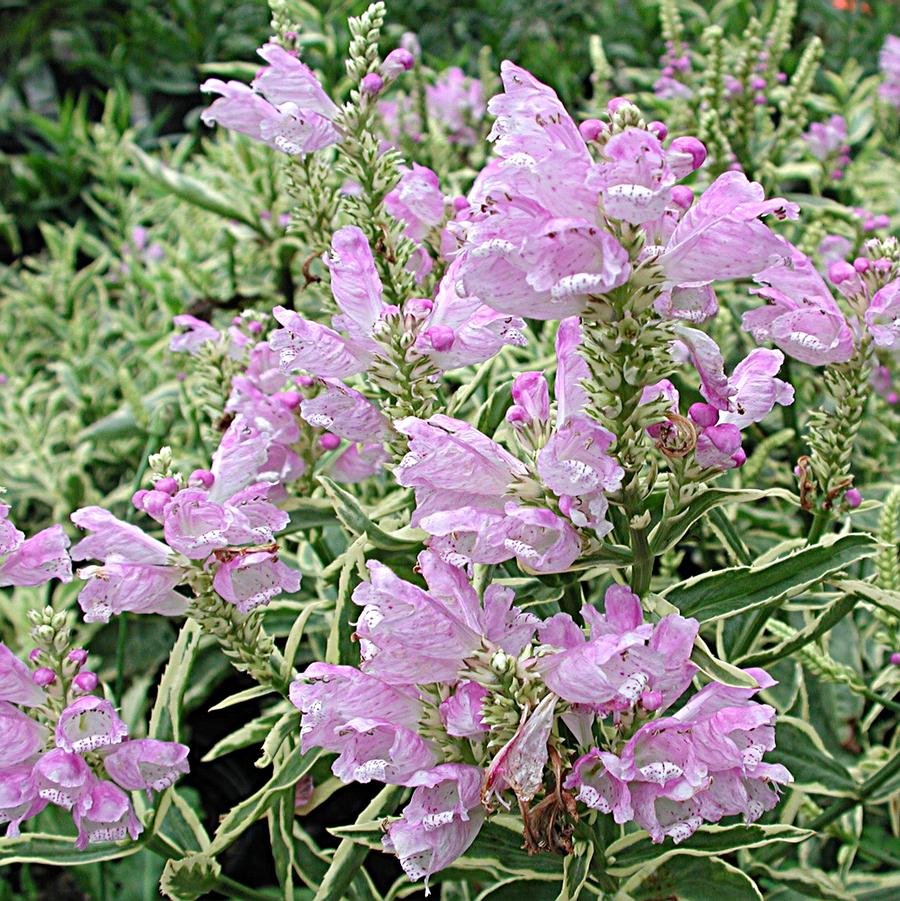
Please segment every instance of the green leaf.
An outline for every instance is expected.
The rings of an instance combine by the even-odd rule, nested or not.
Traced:
[[[39,833],[27,833],[14,838],[0,838],[0,866],[26,863],[53,866],[75,866],[123,858],[137,853],[145,846],[140,842],[131,842],[90,846],[83,851],[75,850],[73,837]]]
[[[420,549],[427,534],[418,529],[405,529],[406,535],[389,534],[376,525],[364,511],[357,500],[334,481],[324,476],[319,476],[318,479],[325,489],[334,507],[335,512],[342,525],[355,537],[365,533],[373,546],[385,550],[394,550],[407,551]]]
[[[714,655],[699,634],[695,639],[691,659],[711,680],[738,687],[756,687],[758,682],[740,668],[718,658]]]
[[[293,827],[295,816],[295,789],[291,787],[282,792],[276,804],[269,809],[267,816],[274,865],[284,901],[293,901],[294,850]]]
[[[336,850],[331,863],[316,893],[314,901],[327,901],[345,897],[345,891],[362,865],[369,850],[365,845],[358,843],[349,837],[343,839]],[[386,785],[358,816],[357,823],[369,822],[374,818],[390,815],[396,808],[404,792],[404,788],[400,786]]]
[[[838,879],[805,863],[803,868],[776,869],[754,861],[751,865],[751,870],[757,878],[764,876],[771,880],[775,885],[792,889],[805,898],[817,898],[826,901],[853,901],[854,896],[847,891]]]
[[[348,548],[343,555],[344,561],[339,576],[337,596],[327,643],[325,659],[327,663],[351,665],[358,663],[359,659],[356,649],[350,639],[352,632],[349,621],[352,617],[348,613],[351,609],[351,598],[352,592],[360,577],[360,570],[365,571],[365,550],[368,539],[364,531]],[[356,581],[352,580],[355,574]]]
[[[281,673],[283,679],[288,681],[292,678],[296,656],[300,647],[307,623],[312,614],[322,609],[322,601],[309,604],[295,620],[291,627],[285,646],[283,657]]]
[[[189,617],[184,623],[179,633],[160,681],[156,699],[150,718],[148,733],[152,739],[180,741],[180,721],[182,701],[187,688],[191,669],[197,652],[202,633],[201,626]]]
[[[150,181],[154,182],[168,194],[172,194],[193,205],[199,207],[229,220],[235,220],[242,223],[261,235],[266,234],[260,219],[229,200],[227,196],[219,192],[204,182],[179,172],[147,154],[134,145],[131,149],[132,155],[140,168]]]
[[[632,833],[613,843],[607,849],[608,873],[613,876],[628,877],[652,862],[662,863],[679,855],[698,857],[716,856],[779,842],[799,843],[814,835],[811,831],[787,825],[753,825],[724,826],[705,825],[682,844],[665,850],[652,843],[645,832]]]
[[[827,535],[820,543],[801,549],[763,565],[734,567],[694,577],[671,586],[663,592],[663,597],[678,608],[684,616],[693,616],[704,622],[730,617],[766,604],[774,606],[812,586],[831,575],[864,558],[872,556],[878,551],[878,542],[871,536],[860,532],[843,535]]]
[[[269,732],[263,743],[261,757],[253,763],[257,767],[263,768],[271,764],[277,753],[289,736],[298,733],[299,725],[299,711],[293,705],[289,705],[289,709],[285,711]]]
[[[337,524],[337,519],[332,502],[327,498],[292,498],[286,503],[284,508],[290,517],[290,521],[281,534],[290,534],[298,532],[305,532],[313,528]]]
[[[224,709],[260,697],[273,693],[274,689],[268,686],[260,685],[256,685],[228,697],[209,708],[208,712],[212,712]]]
[[[234,751],[251,745],[261,743],[271,731],[281,714],[277,711],[267,712],[249,721],[216,743],[204,756],[201,762],[209,762]]]
[[[593,843],[585,841],[577,841],[574,846],[573,853],[565,857],[563,868],[563,883],[556,901],[578,901],[579,896],[589,876],[591,862],[594,850]]]
[[[231,809],[221,820],[208,850],[209,855],[216,855],[228,847],[251,825],[278,801],[279,793],[290,787],[295,786],[296,782],[311,769],[322,752],[318,749],[314,749],[304,754],[300,754],[295,750],[276,768],[268,782],[254,794]]]
[[[779,717],[776,726],[776,748],[767,754],[767,762],[780,763],[787,767],[794,777],[793,787],[800,790],[827,796],[856,797],[859,787],[848,770],[827,751],[819,736],[811,725],[793,717]]]
[[[161,894],[173,901],[195,901],[213,890],[221,874],[221,867],[216,860],[205,854],[189,854],[181,859],[170,859],[166,861],[159,887]]]
[[[741,658],[739,662],[741,667],[763,667],[783,659],[829,632],[835,625],[851,612],[861,598],[858,593],[842,595],[833,602],[809,625],[792,637],[767,650]]]
[[[681,901],[710,901],[713,897],[718,901],[762,901],[762,895],[753,881],[739,869],[716,857],[697,858],[680,855],[661,862],[655,861],[640,870],[623,886],[622,891],[636,901],[657,901],[664,898],[672,898]]]
[[[871,583],[858,580],[845,579],[837,580],[833,583],[839,590],[855,595],[859,599],[873,604],[896,618],[900,619],[900,592],[881,587]]]
[[[710,488],[704,490],[693,498],[682,512],[675,516],[663,517],[650,534],[649,541],[652,553],[657,556],[674,547],[696,522],[711,510],[724,505],[746,503],[765,498],[767,499],[775,497],[790,498],[789,492],[773,489],[766,490],[744,489]]]

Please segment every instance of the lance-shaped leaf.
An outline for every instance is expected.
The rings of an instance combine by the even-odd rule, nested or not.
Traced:
[[[663,597],[678,608],[683,616],[693,616],[703,622],[729,617],[763,605],[775,606],[856,562],[878,552],[878,541],[871,536],[863,533],[852,533],[844,535],[828,535],[819,543],[799,550],[762,565],[733,567],[701,575],[673,585],[663,592]]]
[[[362,865],[370,848],[348,836],[342,840],[335,852],[330,866],[322,879],[313,901],[326,901],[345,897],[345,891]],[[393,813],[402,798],[404,790],[401,786],[388,785],[383,788],[359,815],[357,822],[364,823]]]
[[[359,647],[351,640],[350,611],[357,611],[351,603],[352,590],[366,573],[365,564],[365,550],[367,543],[367,533],[363,532],[347,549],[342,555],[343,561],[339,577],[336,602],[326,647],[325,661],[332,664],[359,665]]]
[[[751,871],[758,880],[770,880],[773,886],[788,888],[803,898],[818,899],[825,901],[854,901],[854,897],[836,877],[806,864],[801,868],[797,867],[786,869],[774,869],[762,863],[752,862]]]
[[[615,858],[614,863],[606,869],[611,876],[630,877],[651,862],[662,863],[679,855],[694,857],[706,857],[722,855],[743,849],[749,849],[779,842],[799,843],[814,835],[811,831],[787,825],[752,825],[719,826],[707,825],[700,827],[689,840],[678,846],[664,849],[658,844],[653,844],[645,832],[632,833],[613,843],[607,848],[606,859]]]
[[[75,850],[74,837],[40,833],[26,833],[17,837],[0,839],[0,867],[24,863],[67,867],[118,859],[135,854],[144,848],[144,843],[140,841],[123,844],[108,844],[90,845],[83,851]]]
[[[593,855],[594,847],[591,842],[583,841],[577,841],[574,846],[573,853],[568,855],[564,859],[562,887],[555,901],[578,901],[581,892],[588,879],[590,871],[590,865]]]
[[[792,637],[767,650],[743,657],[738,661],[741,667],[764,667],[783,659],[821,637],[829,631],[853,609],[861,598],[860,594],[854,593],[840,596],[826,607],[824,611],[810,624]]]
[[[324,476],[319,476],[319,480],[325,489],[341,524],[355,537],[365,533],[373,546],[385,550],[413,550],[421,547],[428,534],[420,530],[408,528],[399,533],[388,533],[375,523],[363,509],[357,500],[334,481]]]
[[[664,516],[651,533],[649,538],[651,550],[656,556],[675,546],[694,524],[709,511],[725,505],[747,503],[765,498],[770,499],[776,497],[790,501],[795,497],[789,492],[777,489],[762,490],[750,489],[707,488],[703,490],[692,499],[684,510],[673,516]]]
[[[638,871],[622,888],[623,894],[637,901],[656,901],[663,898],[676,898],[680,901],[708,901],[714,896],[717,901],[762,901],[763,896],[751,878],[739,869],[716,857],[699,858],[680,855],[661,862],[655,861]]]
[[[202,633],[201,626],[189,617],[183,625],[173,648],[159,684],[156,700],[151,714],[149,726],[149,737],[161,740],[180,741],[180,720],[182,703],[193,663]]]

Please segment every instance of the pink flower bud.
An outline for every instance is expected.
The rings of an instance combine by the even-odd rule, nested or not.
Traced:
[[[839,169],[835,169],[830,172],[830,178],[833,180],[838,181],[843,178],[843,171]]]
[[[73,680],[73,686],[83,693],[89,693],[95,690],[98,684],[98,678],[96,674],[90,671],[82,670]]]
[[[860,491],[855,488],[851,488],[846,491],[844,498],[847,505],[850,509],[856,509],[862,503],[862,496]]]
[[[410,298],[404,305],[403,309],[404,315],[410,316],[417,321],[422,321],[430,314],[433,309],[434,305],[430,299],[424,298]]]
[[[663,696],[661,692],[657,690],[644,691],[640,696],[640,703],[643,708],[649,712],[659,709],[663,702]]]
[[[874,217],[873,222],[873,228],[878,229],[886,228],[890,226],[890,217],[885,214],[881,214]]]
[[[630,105],[631,101],[624,97],[619,96],[610,99],[607,104],[607,110],[610,116],[614,115],[616,111],[626,105]]]
[[[669,146],[669,151],[676,153],[689,155],[692,159],[692,168],[695,170],[702,166],[707,156],[707,151],[705,146],[698,138],[691,136],[682,136],[674,140]]]
[[[295,382],[298,386],[303,387],[310,387],[315,384],[315,380],[311,376],[305,375],[299,375],[295,377]]]
[[[587,142],[595,141],[599,135],[609,129],[606,124],[597,119],[587,119],[579,124],[579,131],[583,139]]]
[[[178,484],[175,478],[171,477],[167,477],[156,480],[154,483],[154,490],[162,492],[171,496],[175,494],[178,490]]]
[[[189,484],[193,484],[198,485],[207,490],[212,487],[215,480],[214,474],[208,470],[199,469],[192,472],[189,477]]]
[[[840,284],[855,276],[855,268],[845,261],[836,261],[829,266],[828,271],[828,277],[831,282],[836,285]]]
[[[240,316],[234,316],[231,321],[231,325],[236,327],[240,327],[243,321]]]
[[[890,655],[890,663],[896,666],[900,666],[900,652],[895,652]]]
[[[360,89],[363,94],[376,95],[381,92],[384,86],[383,78],[379,74],[372,72],[363,77],[360,84]]]
[[[731,459],[734,463],[735,468],[742,466],[746,461],[747,457],[746,453],[743,448],[739,448],[733,455],[732,453]]]
[[[655,120],[648,123],[648,130],[656,136],[659,141],[664,141],[668,135],[669,129],[662,121]]]
[[[759,91],[764,90],[767,85],[766,79],[761,77],[757,77],[751,80],[751,86],[753,90]]]
[[[36,647],[29,653],[28,658],[30,662],[37,662],[43,654],[43,649]]]
[[[694,192],[689,186],[683,185],[675,185],[672,189],[671,196],[673,203],[682,209],[686,210],[690,208],[694,199]]]
[[[410,70],[414,66],[415,60],[413,55],[408,49],[398,48],[389,53],[383,62],[381,68],[381,72],[384,77],[390,79],[396,78],[403,73]]]
[[[710,404],[697,402],[691,405],[688,411],[689,417],[699,426],[706,428],[716,425],[719,418],[719,411]]]
[[[896,405],[900,399],[897,393],[892,391],[887,395],[886,399],[889,405]]]
[[[87,660],[88,656],[88,652],[83,648],[74,648],[67,654],[67,660],[79,667],[83,666]]]
[[[35,684],[42,687],[50,685],[56,681],[56,673],[51,669],[43,667],[34,671],[32,675],[32,679]]]
[[[298,392],[289,390],[274,395],[275,401],[287,410],[293,410],[298,408],[302,402],[304,398],[302,394]]]
[[[758,93],[754,95],[753,101],[755,105],[760,106],[766,105],[768,101],[766,95],[762,93]]]
[[[268,210],[263,210],[259,212],[259,216],[260,220],[265,221],[269,221],[272,217],[272,213]],[[231,324],[236,324],[233,319]]]
[[[853,267],[856,272],[861,274],[866,272],[870,267],[870,259],[863,257],[857,257],[853,263]]]
[[[890,272],[892,268],[892,261],[884,257],[875,260],[874,265],[876,272],[883,274]]]
[[[786,83],[788,78],[787,73],[783,72],[778,72],[776,76],[777,81],[781,84]]]
[[[455,196],[452,203],[454,211],[458,213],[468,209],[470,205],[468,199],[464,196]]]
[[[143,503],[144,499],[149,492],[145,489],[140,489],[132,495],[131,501],[134,507],[139,510],[143,510]]]
[[[732,171],[741,172],[743,171],[743,166],[738,162],[732,162],[728,167],[728,171]]]
[[[455,331],[449,326],[436,325],[428,328],[422,332],[422,336],[427,339],[435,351],[441,352],[449,350],[452,346],[455,339]]]
[[[319,439],[319,443],[322,448],[327,451],[333,450],[340,446],[341,440],[338,436],[331,433],[323,433]]]
[[[141,505],[139,509],[158,521],[162,520],[163,511],[166,506],[171,500],[171,496],[163,491],[153,490],[147,492],[141,500]]]
[[[264,325],[260,322],[256,321],[251,321],[247,327],[248,331],[252,334],[257,334],[261,333]]]

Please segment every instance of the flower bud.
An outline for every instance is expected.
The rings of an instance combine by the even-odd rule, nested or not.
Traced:
[[[627,105],[631,104],[631,101],[624,97],[619,96],[609,99],[607,105],[607,111],[610,116],[614,115],[619,109]]]
[[[890,655],[890,663],[896,666],[900,666],[900,652],[895,652]]]
[[[45,667],[41,667],[33,672],[32,679],[35,684],[42,687],[50,685],[56,681],[56,673],[51,669]]]
[[[856,274],[854,267],[845,261],[838,261],[831,264],[828,269],[828,278],[833,284],[838,285],[851,278]]]
[[[391,80],[396,78],[405,72],[413,68],[415,61],[413,54],[409,50],[402,48],[397,48],[389,53],[383,62],[381,68],[381,73],[383,77]]]
[[[431,345],[434,350],[440,352],[449,350],[452,346],[455,339],[455,330],[449,326],[435,325],[424,330],[421,334]]]
[[[82,670],[73,680],[73,686],[79,691],[83,693],[89,693],[95,690],[98,684],[98,678],[96,674],[90,671]]]
[[[83,666],[87,660],[88,656],[88,652],[83,648],[74,648],[67,654],[67,660],[79,668]]]
[[[706,403],[695,403],[690,406],[688,413],[689,417],[700,427],[707,428],[717,424],[719,417],[719,411],[711,405]]]
[[[663,696],[661,692],[656,690],[650,690],[642,693],[639,700],[641,705],[646,711],[651,712],[656,711],[663,704]]]
[[[747,457],[746,453],[743,448],[739,448],[733,455],[732,453],[731,459],[734,463],[735,468],[741,467],[746,461]]]
[[[707,155],[707,150],[704,144],[698,138],[691,136],[682,136],[674,140],[669,146],[669,153],[685,154],[691,157],[693,171],[701,167],[706,159]]]
[[[291,390],[278,393],[274,397],[275,401],[287,410],[294,410],[298,408],[304,399],[303,395],[298,392]]]
[[[595,141],[602,133],[608,130],[608,126],[604,123],[597,119],[587,119],[579,124],[579,131],[583,139],[587,142]]]
[[[36,647],[29,653],[28,658],[30,662],[37,662],[43,654],[43,649]]]
[[[295,382],[298,386],[303,387],[310,387],[315,384],[315,380],[310,376],[302,374],[295,377]]]
[[[870,267],[870,260],[864,257],[859,257],[854,260],[853,265],[855,271],[861,274],[865,273]]]
[[[857,488],[851,488],[846,491],[844,498],[845,502],[850,509],[856,509],[862,503],[862,494]]]
[[[144,499],[149,492],[145,489],[140,489],[132,495],[131,501],[134,507],[138,510],[143,510],[143,503]]]
[[[372,72],[364,76],[360,83],[360,89],[363,94],[372,95],[376,95],[381,92],[384,86],[383,78],[378,73]]]
[[[189,484],[193,484],[198,485],[207,490],[212,487],[215,480],[215,476],[211,471],[199,469],[192,472],[189,477]]]
[[[324,433],[319,438],[319,444],[324,450],[329,451],[333,450],[340,446],[341,440],[339,436],[331,433]]]
[[[175,478],[171,477],[167,477],[156,480],[154,483],[154,490],[162,492],[171,496],[175,494],[178,490],[178,484]]]
[[[454,211],[458,213],[468,209],[470,205],[469,200],[465,196],[459,195],[454,198],[452,203]]]
[[[693,191],[689,186],[683,185],[676,185],[672,188],[671,197],[673,202],[677,206],[684,210],[689,209],[693,203],[694,197]]]
[[[408,316],[417,321],[423,321],[430,314],[433,309],[434,305],[430,299],[424,298],[411,298],[404,303],[403,310],[404,315]]]
[[[658,141],[664,141],[668,135],[668,128],[662,121],[655,120],[648,123],[648,130],[657,137]]]

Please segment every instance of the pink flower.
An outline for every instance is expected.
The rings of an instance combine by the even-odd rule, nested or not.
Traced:
[[[0,770],[29,762],[42,750],[48,735],[48,729],[25,714],[8,702],[2,701],[0,705],[0,733],[4,737],[0,747]]]
[[[698,435],[695,452],[695,457],[697,464],[704,468],[729,469],[741,465],[745,458],[741,449],[742,439],[739,428],[735,425],[728,423],[723,423],[706,428]]]
[[[68,750],[56,748],[44,754],[34,765],[31,778],[38,796],[42,800],[70,810],[90,791],[96,782],[96,777],[81,755]]]
[[[787,245],[792,255],[784,264],[777,264],[757,273],[754,279],[763,286],[752,290],[769,301],[769,305],[743,314],[742,327],[749,332],[758,343],[770,340],[789,356],[811,365],[820,365],[847,361],[853,353],[854,341],[852,332],[835,300],[809,259],[798,250]]]
[[[146,790],[149,796],[151,790],[162,791],[174,784],[181,776],[189,772],[188,758],[189,748],[182,744],[151,739],[124,741],[104,757],[104,767],[107,773],[118,785],[127,790]]]
[[[345,439],[356,442],[384,441],[390,434],[389,422],[376,406],[358,391],[332,379],[322,379],[324,389],[314,397],[303,401],[300,408],[302,418],[312,426],[325,429]]]
[[[598,810],[605,814],[612,814],[615,822],[620,824],[628,822],[634,818],[634,812],[631,805],[631,796],[627,782],[623,777],[621,760],[613,754],[595,749],[575,760],[571,774],[565,780],[565,788],[577,789],[576,799],[592,809]]]
[[[790,384],[775,377],[785,360],[782,352],[760,348],[754,350],[737,365],[728,380],[729,386],[733,391],[729,398],[729,408],[719,415],[719,422],[733,424],[742,430],[753,423],[762,421],[771,411],[776,403],[785,406],[790,405],[794,399],[794,389]]]
[[[0,642],[0,701],[9,702],[26,707],[32,707],[42,705],[46,698],[45,692],[33,682],[31,669],[5,646]]]
[[[825,122],[814,122],[802,136],[812,156],[821,161],[837,155],[847,143],[847,125],[843,116],[834,114]]]
[[[484,811],[480,804],[481,770],[477,767],[461,764],[442,764],[425,774],[430,783],[416,788],[400,819],[390,824],[382,840],[385,849],[396,854],[407,876],[414,881],[424,878],[428,895],[427,882],[430,876],[448,866],[468,849],[476,838],[484,819]]]
[[[0,566],[0,587],[13,586],[35,586],[43,584],[55,578],[63,582],[70,582],[72,578],[71,562],[67,550],[70,543],[61,526],[57,524],[45,529],[22,542],[9,554]]]
[[[391,458],[380,442],[375,444],[352,444],[343,451],[333,463],[330,472],[331,477],[337,482],[346,483],[358,482],[377,474]]]
[[[683,216],[657,259],[669,284],[684,287],[698,287],[716,281],[752,276],[788,257],[789,251],[782,239],[768,228],[760,219],[771,214],[780,219],[797,219],[798,206],[781,198],[765,200],[762,186],[749,180],[740,172],[726,172],[718,177]]]
[[[216,342],[221,338],[221,333],[207,322],[188,314],[181,314],[173,317],[173,324],[187,330],[182,333],[176,334],[171,338],[169,347],[172,352],[185,352],[195,356],[206,342]]]
[[[596,190],[584,184],[592,162],[583,138],[553,91],[507,60],[501,66],[505,93],[491,99],[489,109],[497,117],[489,138],[495,141],[499,159],[484,169],[469,196],[476,210],[464,225],[466,241],[460,257],[459,292],[477,296],[498,311],[540,319],[559,319],[582,311],[590,295],[604,293],[625,282],[631,272],[627,253],[602,225],[596,203]]]
[[[295,57],[275,43],[267,43],[258,52],[268,64],[254,80],[251,87],[236,81],[223,82],[219,79],[209,79],[201,85],[201,90],[223,95],[200,115],[206,125],[217,123],[237,131],[290,155],[297,155],[315,151],[340,141],[341,134],[334,122],[339,109],[325,93],[312,71]]]
[[[900,347],[900,279],[895,279],[877,291],[873,297],[865,313],[865,323],[871,333],[873,341],[877,346],[891,349]]]
[[[422,242],[432,230],[441,225],[445,215],[445,204],[437,175],[429,168],[413,163],[412,169],[401,167],[401,177],[395,186],[384,198],[384,205],[389,214],[406,224],[404,234],[415,242]]]
[[[549,421],[550,409],[549,391],[546,378],[542,372],[525,372],[517,375],[514,379],[511,391],[514,404],[507,413],[507,419],[514,427],[521,427],[533,424],[541,425]]]
[[[223,599],[235,605],[240,612],[247,613],[260,606],[266,605],[275,597],[284,592],[292,593],[300,589],[301,574],[279,560],[276,552],[268,549],[256,550],[214,552],[213,556],[220,559],[213,578],[213,588]]]
[[[134,841],[144,829],[135,814],[127,795],[113,783],[106,781],[97,781],[88,795],[84,796],[74,808],[73,815],[78,831],[75,849],[84,850],[89,844],[124,840],[128,834]]]
[[[127,727],[117,714],[109,701],[92,696],[85,696],[69,704],[60,715],[55,732],[56,745],[64,750],[81,754],[117,744],[127,737],[128,733]]]
[[[625,587],[615,585],[606,590],[604,615],[587,605],[582,608],[582,615],[591,628],[589,641],[567,624],[559,622],[553,633],[540,635],[543,641],[552,640],[551,635],[564,637],[567,643],[559,653],[541,659],[539,666],[548,687],[563,699],[573,703],[589,705],[600,713],[624,712],[638,705],[644,692],[661,692],[661,702],[655,709],[671,705],[687,688],[697,669],[689,660],[699,627],[698,621],[673,614],[662,619],[655,627],[644,623],[639,598]]]
[[[447,131],[450,143],[466,146],[474,146],[477,142],[478,138],[472,126],[478,123],[483,119],[485,111],[481,81],[466,77],[459,67],[451,67],[440,75],[434,85],[426,85],[426,106],[428,117],[441,123]]]
[[[21,822],[37,814],[46,807],[47,801],[39,798],[31,777],[32,768],[28,764],[0,769],[0,825],[7,823],[6,838],[12,838],[19,835]]]
[[[168,616],[179,616],[186,613],[189,603],[188,598],[176,591],[176,587],[183,580],[183,572],[176,567],[122,562],[112,560],[99,567],[92,566],[83,568],[78,572],[79,578],[89,580],[77,598],[86,622],[108,622],[110,617],[126,611],[141,614],[156,614]]]
[[[482,704],[488,693],[486,689],[478,683],[465,681],[460,683],[449,697],[440,704],[440,717],[449,736],[481,739],[489,730],[489,725],[482,719]]]

